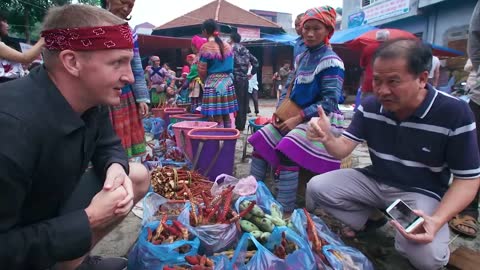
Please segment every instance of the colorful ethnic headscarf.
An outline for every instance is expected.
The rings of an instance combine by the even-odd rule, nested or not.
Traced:
[[[329,6],[320,6],[322,7],[312,8],[306,11],[305,14],[302,19],[301,26],[302,28],[304,24],[304,23],[309,20],[317,20],[324,24],[330,31],[325,40],[325,44],[329,44],[329,39],[333,36],[336,22],[336,13],[335,9]]]
[[[194,47],[199,51],[203,44],[205,44],[207,41],[208,40],[197,35],[196,35],[192,37],[192,41],[191,42]]]

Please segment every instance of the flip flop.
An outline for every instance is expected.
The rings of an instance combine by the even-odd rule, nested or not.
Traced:
[[[468,215],[457,215],[449,221],[449,227],[455,232],[464,236],[475,238],[479,229],[478,221],[474,218]],[[475,232],[471,233],[463,230],[459,228],[459,225],[470,228]]]

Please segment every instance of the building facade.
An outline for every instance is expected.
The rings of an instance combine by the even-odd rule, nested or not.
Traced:
[[[343,0],[343,14],[342,29],[352,28],[363,24],[367,24],[383,28],[395,28],[404,30],[412,33],[426,42],[432,43],[461,51],[466,52],[466,48],[470,19],[477,0]],[[449,66],[457,68],[465,62],[465,59],[449,60]]]

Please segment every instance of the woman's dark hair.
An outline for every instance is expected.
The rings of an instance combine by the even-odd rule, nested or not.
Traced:
[[[375,54],[372,63],[378,58],[387,59],[391,59],[402,58],[407,60],[407,68],[410,73],[417,76],[426,71],[430,71],[432,64],[432,51],[428,45],[418,40],[410,39],[393,39],[385,42],[380,45]]]
[[[21,49],[19,44],[18,41],[7,35],[0,34],[0,41],[1,41],[6,45],[16,50],[21,52]],[[4,13],[0,13],[0,22],[7,22],[7,17]]]
[[[235,43],[240,43],[241,41],[241,35],[236,32],[232,32],[230,35],[231,40]]]
[[[219,27],[216,21],[212,19],[208,19],[202,23],[202,31],[204,30],[208,36],[214,36],[215,42],[218,44],[222,58],[223,61],[224,57],[224,46],[223,41],[217,36],[219,35],[214,35],[214,32],[219,31]]]

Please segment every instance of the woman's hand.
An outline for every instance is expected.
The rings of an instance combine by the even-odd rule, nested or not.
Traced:
[[[277,126],[280,131],[285,134],[289,132],[295,128],[297,126],[303,122],[303,117],[299,115],[290,118],[281,123]]]
[[[149,109],[148,105],[144,102],[140,102],[139,104],[138,102],[138,111],[141,117],[142,118],[146,117],[148,114]]]

